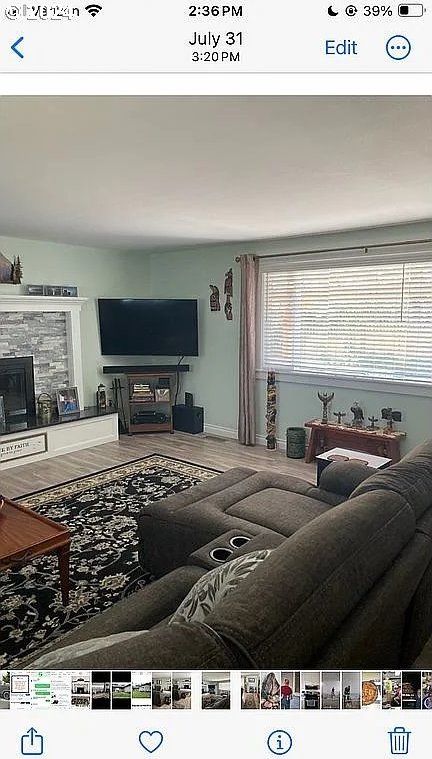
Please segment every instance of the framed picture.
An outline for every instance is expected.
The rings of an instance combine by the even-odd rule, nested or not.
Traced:
[[[58,413],[60,417],[72,414],[78,414],[80,410],[78,394],[78,387],[71,387],[69,388],[62,388],[56,392]]]
[[[169,402],[170,400],[170,392],[169,388],[156,388],[155,391],[155,399],[156,401],[160,401]]]
[[[64,286],[66,287],[62,287],[62,296],[65,297],[77,297],[78,295],[78,290],[76,286]]]
[[[58,285],[44,285],[44,295],[49,295],[52,297],[56,297],[61,296],[63,288]]]
[[[32,296],[43,296],[44,294],[44,286],[42,285],[28,285],[26,289],[27,295]]]
[[[47,437],[46,433],[39,433],[41,434],[32,435],[5,441],[4,442],[0,441],[0,462],[8,461],[34,455],[48,451],[47,444]]]

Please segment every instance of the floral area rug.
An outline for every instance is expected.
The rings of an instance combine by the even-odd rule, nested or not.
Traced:
[[[26,657],[91,617],[103,611],[119,600],[147,584],[152,577],[138,563],[136,517],[148,505],[214,476],[219,472],[157,454],[82,478],[57,487],[19,498],[20,503],[54,520],[67,525],[72,533],[70,565],[70,604],[66,607],[62,606],[57,556],[53,554],[34,559],[18,569],[0,572],[0,669],[17,666]]]

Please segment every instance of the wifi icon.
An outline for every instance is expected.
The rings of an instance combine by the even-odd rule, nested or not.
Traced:
[[[94,17],[99,14],[99,13],[102,9],[102,6],[97,4],[91,4],[87,6],[86,5],[85,10],[93,17]]]

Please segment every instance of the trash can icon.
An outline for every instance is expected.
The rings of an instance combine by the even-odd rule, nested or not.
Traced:
[[[409,751],[409,741],[411,732],[406,730],[404,727],[395,727],[393,731],[389,731],[391,754],[394,755],[407,755]]]

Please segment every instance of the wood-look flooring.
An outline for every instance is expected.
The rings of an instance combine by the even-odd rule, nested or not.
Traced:
[[[0,493],[12,499],[22,495],[56,485],[152,454],[166,455],[223,471],[232,467],[244,466],[260,470],[267,469],[296,476],[313,483],[315,482],[315,466],[300,460],[288,459],[283,450],[269,451],[263,446],[248,447],[240,445],[237,441],[218,438],[208,435],[192,435],[179,432],[172,434],[155,433],[121,437],[119,441],[31,464],[27,464],[0,472]]]

